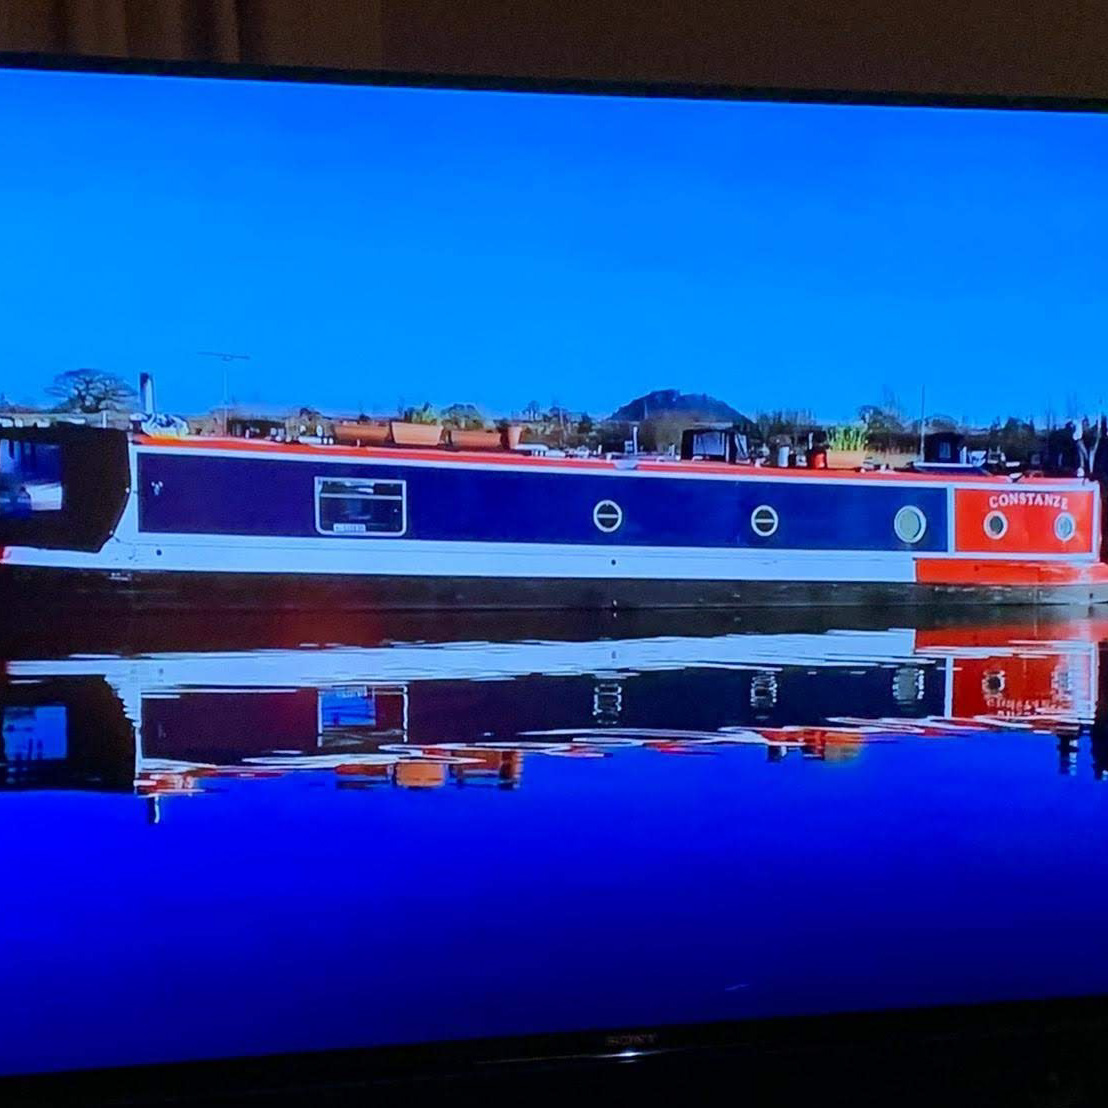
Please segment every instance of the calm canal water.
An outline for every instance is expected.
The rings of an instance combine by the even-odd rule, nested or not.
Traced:
[[[1,667],[0,833],[6,846],[0,934],[0,1073],[509,1034],[1108,992],[1108,952],[1097,936],[1108,911],[1108,684],[1108,622],[1009,614],[999,622],[891,626],[841,613],[731,618],[673,613],[618,620],[548,616],[481,617],[339,625],[317,616],[231,623],[212,636],[182,623],[10,631]]]

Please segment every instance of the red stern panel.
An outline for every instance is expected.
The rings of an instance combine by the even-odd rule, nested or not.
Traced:
[[[1080,558],[1096,555],[1100,544],[1094,537],[1097,526],[1096,492],[1093,488],[1053,489],[1040,490],[1032,486],[1012,486],[1001,489],[958,489],[954,490],[955,512],[954,549],[960,553],[989,553],[1013,556],[1042,554],[1071,555]]]

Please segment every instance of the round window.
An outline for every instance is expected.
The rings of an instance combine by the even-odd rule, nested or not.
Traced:
[[[1071,540],[1076,533],[1076,523],[1074,518],[1069,512],[1063,512],[1057,516],[1054,525],[1054,532],[1057,538],[1062,542],[1067,542]]]
[[[919,542],[925,534],[927,523],[925,515],[918,507],[908,505],[899,509],[894,519],[894,531],[898,539],[905,543],[913,544]]]
[[[772,536],[779,527],[779,517],[775,509],[768,505],[760,505],[752,511],[750,519],[751,527],[758,536],[765,538]]]
[[[623,519],[622,509],[612,500],[603,500],[596,505],[593,512],[593,522],[600,531],[607,533],[611,533],[615,531],[621,526]]]
[[[984,520],[984,529],[986,534],[990,539],[998,540],[1004,536],[1008,529],[1008,520],[1005,514],[999,511],[991,511],[986,516]]]

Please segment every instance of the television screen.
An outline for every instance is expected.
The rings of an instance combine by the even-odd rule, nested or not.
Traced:
[[[0,274],[0,823],[6,831],[0,1074],[14,1076],[342,1050],[381,1052],[436,1044],[523,1057],[567,1034],[617,1046],[788,1017],[901,1012],[1108,994],[1108,956],[1090,936],[1108,913],[1108,866],[1096,850],[1108,802],[1108,579],[1103,534],[1107,118],[1054,105],[858,103],[684,95],[675,90],[561,91],[34,69],[0,68],[0,194],[6,260]]]

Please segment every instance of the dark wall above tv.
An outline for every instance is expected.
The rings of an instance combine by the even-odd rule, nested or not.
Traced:
[[[462,5],[451,0],[334,0],[309,6],[298,0],[163,0],[153,5],[127,0],[26,0],[0,8],[0,50],[402,70],[418,72],[663,81],[802,88],[1101,97],[1108,96],[1108,7],[1097,0],[1003,2],[999,0],[791,0],[787,3],[695,0],[598,0],[577,5],[560,0],[470,0]]]

